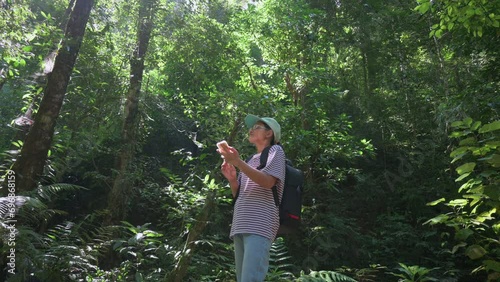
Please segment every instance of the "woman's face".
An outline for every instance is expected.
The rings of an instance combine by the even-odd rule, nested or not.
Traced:
[[[259,143],[266,142],[267,139],[271,140],[273,134],[272,130],[267,128],[264,123],[260,122],[257,122],[249,131],[249,142],[254,144]]]

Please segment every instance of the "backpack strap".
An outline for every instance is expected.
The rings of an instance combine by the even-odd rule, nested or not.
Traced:
[[[259,170],[263,169],[266,166],[269,154],[269,153],[271,146],[267,146],[269,147],[264,148],[262,152],[261,151],[260,160],[260,165],[256,168]]]
[[[260,156],[260,165],[256,168],[259,170],[263,169],[266,166],[269,154],[270,149],[272,145],[263,149]],[[275,185],[271,188],[272,190],[274,201],[277,207],[279,207],[279,198],[277,188],[277,186]]]

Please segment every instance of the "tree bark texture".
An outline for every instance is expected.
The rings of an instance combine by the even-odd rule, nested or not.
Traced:
[[[108,224],[112,224],[121,221],[126,217],[128,204],[134,180],[130,173],[130,164],[134,157],[137,131],[138,127],[139,104],[144,68],[144,61],[147,51],[150,39],[153,22],[154,7],[157,0],[140,0],[139,13],[137,31],[137,41],[136,48],[130,61],[130,82],[124,109],[124,117],[122,131],[122,143],[116,165],[117,174],[114,180],[111,192],[108,197],[109,216],[108,220]]]
[[[52,72],[48,76],[47,83],[39,109],[34,120],[34,123],[27,136],[19,156],[11,169],[16,172],[16,190],[21,191],[28,191],[34,189],[39,178],[42,174],[50,147],[52,142],[56,121],[61,109],[71,74],[75,64],[83,38],[94,0],[77,0],[74,5],[67,24],[64,37],[57,55]]]
[[[0,90],[1,90],[6,82],[6,78],[4,76],[5,70],[6,69],[2,68],[0,70]]]

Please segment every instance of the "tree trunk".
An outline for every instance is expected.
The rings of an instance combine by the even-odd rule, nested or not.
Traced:
[[[60,112],[70,78],[83,38],[86,26],[94,1],[92,0],[77,0],[73,8],[65,30],[65,35],[55,61],[53,70],[48,77],[47,83],[41,103],[33,125],[27,136],[21,151],[20,155],[12,167],[16,174],[16,190],[21,191],[28,191],[34,189],[39,178],[42,174],[43,170],[52,141],[55,128],[56,120]]]
[[[3,76],[5,76],[4,73],[6,72],[4,68],[1,68],[0,71],[0,90],[1,90],[6,82],[6,78]]]
[[[107,220],[107,224],[112,224],[118,222],[126,217],[128,203],[134,180],[130,178],[129,166],[134,156],[138,123],[139,103],[144,67],[144,61],[148,46],[151,34],[155,0],[141,0],[140,2],[137,32],[137,45],[130,62],[131,67],[130,72],[130,83],[124,110],[124,118],[122,130],[122,144],[116,165],[117,174],[114,181],[112,189],[108,197],[108,205],[110,213]]]

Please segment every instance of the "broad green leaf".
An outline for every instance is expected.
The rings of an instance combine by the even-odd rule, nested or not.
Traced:
[[[481,182],[480,184],[473,183],[473,184],[470,190],[469,189],[469,193],[473,193],[483,195],[484,193],[484,187]]]
[[[485,133],[493,131],[500,129],[500,119],[499,121],[491,122],[493,123],[486,124],[480,128],[478,132],[481,133]]]
[[[492,154],[488,156],[483,158],[477,159],[480,161],[485,161],[494,167],[498,167],[500,164],[500,155],[496,154]]]
[[[436,37],[441,38],[444,30],[442,29],[440,29],[436,31],[435,34]]]
[[[471,127],[471,129],[475,131],[476,130],[480,127],[482,123],[480,122],[482,121],[477,121],[473,123]]]
[[[470,229],[466,228],[467,229],[462,229],[455,233],[455,239],[460,240],[458,241],[463,241],[467,240],[467,239],[470,235],[474,234],[474,231]]]
[[[425,14],[430,8],[430,1],[425,1],[427,2],[424,2],[419,5],[415,8],[415,10],[423,14]]]
[[[446,200],[444,199],[446,198],[440,198],[440,199],[430,202],[425,205],[429,206],[434,206]]]
[[[455,121],[451,123],[451,127],[454,127],[455,128],[463,126],[463,122],[461,121]]]
[[[490,159],[487,160],[488,163],[492,166],[496,168],[500,167],[500,155],[496,154],[493,154]]]
[[[465,199],[456,199],[451,201],[446,205],[453,206],[463,206],[467,205],[468,201]]]
[[[500,141],[488,141],[490,142],[486,142],[486,146],[493,148],[497,148],[500,147]]]
[[[492,214],[496,213],[496,209],[494,208],[490,210],[482,213],[475,219],[479,222],[483,222],[487,220],[493,219]]]
[[[469,180],[460,187],[458,191],[459,193],[463,191],[461,190],[467,189],[467,190],[471,188],[474,184],[475,183],[471,180],[473,179],[471,179]]]
[[[468,137],[468,138],[461,140],[459,143],[460,146],[475,145],[476,143],[476,138],[474,137]]]
[[[449,136],[453,138],[457,138],[460,137],[465,136],[470,132],[464,131],[455,131],[453,132],[449,135]]]
[[[483,156],[489,152],[492,150],[490,148],[485,146],[477,147],[471,147],[473,146],[469,147],[469,148],[474,156]]]
[[[469,246],[466,250],[465,253],[469,258],[473,260],[478,259],[484,256],[487,252],[484,248],[478,245],[471,245],[473,246]]]
[[[500,233],[500,223],[496,223],[498,224],[494,224],[492,227],[492,228],[497,235],[499,235]]]
[[[465,173],[463,174],[455,180],[455,182],[459,182],[466,178],[467,177],[472,173],[469,172],[467,173]]]
[[[470,127],[473,121],[473,119],[469,117],[468,117],[463,120],[464,124],[468,126],[469,127]]]
[[[427,224],[433,225],[445,222],[449,219],[449,216],[444,214],[441,214],[425,222],[424,225]]]
[[[155,232],[156,231],[147,230],[143,232],[146,236],[146,237],[150,238],[161,237],[163,236],[163,234]]]
[[[468,162],[470,163],[466,163],[455,169],[459,175],[461,175],[465,173],[469,173],[473,171],[476,165],[476,163],[472,162]]]
[[[467,243],[463,242],[462,242],[458,244],[453,247],[451,252],[454,254],[461,248],[467,246]]]
[[[459,155],[462,155],[468,151],[468,147],[458,147],[458,148],[454,150],[450,153],[450,157],[455,157]]]
[[[491,177],[499,172],[491,170],[487,170],[482,172],[481,171],[480,176],[487,178]]]
[[[455,163],[457,161],[461,159],[469,153],[470,152],[467,152],[456,156],[451,162],[451,163]]]
[[[500,262],[492,260],[484,260],[483,263],[485,266],[486,270],[492,270],[498,272],[500,272]]]
[[[470,202],[470,206],[472,207],[474,206],[483,199],[483,194],[468,194],[463,196],[463,197],[471,200]]]

